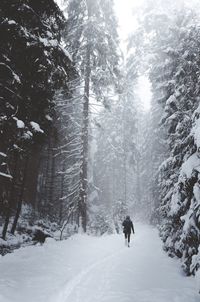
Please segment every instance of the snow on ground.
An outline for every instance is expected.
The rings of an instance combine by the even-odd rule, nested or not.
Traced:
[[[47,243],[42,246],[31,246],[17,250],[13,253],[0,258],[0,302],[120,302],[199,302],[200,298],[196,291],[195,278],[183,276],[181,271],[180,264],[176,259],[170,259],[162,249],[161,242],[155,229],[148,226],[135,225],[136,233],[133,239],[130,248],[124,246],[123,234],[99,237],[90,237],[86,235],[76,235],[65,241],[59,242],[49,239]]]

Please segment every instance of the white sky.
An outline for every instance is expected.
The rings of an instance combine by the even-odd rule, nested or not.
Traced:
[[[151,85],[147,77],[146,76],[142,76],[139,78],[138,85],[138,93],[143,106],[142,106],[145,111],[149,111],[151,106],[150,106],[152,95],[151,89]]]
[[[147,0],[114,0],[115,4],[115,9],[118,20],[119,28],[118,27],[121,43],[121,47],[123,52],[126,53],[126,38],[127,40],[129,34],[134,31],[137,27],[137,22],[136,18],[133,14],[137,7],[141,7],[141,5]],[[142,102],[143,108],[148,111],[150,109],[151,91],[151,87],[147,77],[143,76],[139,79],[138,90],[138,94]],[[56,0],[56,1],[62,9],[62,0]],[[193,1],[197,1],[195,0],[190,0]]]
[[[137,12],[135,16],[132,12],[136,12],[137,8],[143,6],[144,2],[148,3],[148,0],[114,0],[115,4],[115,9],[118,20],[119,28],[119,34],[121,42],[121,48],[125,55],[126,53],[126,40],[131,32],[133,32],[137,27]],[[152,96],[151,89],[151,84],[146,76],[142,76],[139,78],[138,89],[138,94],[141,100],[143,109],[147,112],[150,108],[150,104]],[[179,8],[183,5],[189,8],[195,8],[196,11],[200,12],[200,0],[167,0],[162,0],[168,2],[166,3],[167,9],[170,4],[172,8],[179,7]]]
[[[138,6],[137,3],[139,2],[136,0],[115,0],[115,8],[119,24],[119,31],[120,35],[123,40],[127,38],[128,34],[133,31],[133,27],[134,29],[137,25],[136,17],[135,19],[133,16],[133,12],[134,8]]]
[[[145,0],[115,0],[115,8],[118,20],[119,26],[119,34],[121,42],[121,47],[125,54],[126,52],[126,38],[127,40],[129,34],[133,32],[137,27],[137,22],[136,18],[133,14],[137,7],[142,5]],[[147,77],[142,75],[139,79],[138,88],[138,93],[139,97],[141,100],[143,109],[147,112],[150,108],[150,104],[152,95],[151,92],[151,86],[149,81]]]

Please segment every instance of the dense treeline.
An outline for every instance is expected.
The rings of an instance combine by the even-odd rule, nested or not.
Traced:
[[[134,60],[130,60],[128,65],[124,67],[125,72],[121,77],[120,93],[115,101],[111,103],[109,109],[102,109],[95,119],[96,126],[94,145],[95,151],[93,157],[92,165],[93,181],[96,187],[92,189],[90,198],[93,205],[90,209],[91,213],[95,218],[91,225],[92,229],[97,229],[99,233],[119,231],[125,216],[129,213],[135,211],[139,202],[137,199],[139,186],[136,175],[137,173],[138,152],[137,147],[137,134],[136,123],[137,115],[135,89],[137,81],[137,74]],[[94,210],[98,207],[98,211]]]
[[[199,56],[200,46],[199,42],[200,24],[198,16],[192,11],[186,8],[174,11],[174,4],[170,2],[168,8],[158,0],[155,5],[147,7],[141,26],[132,39],[132,44],[139,37],[141,42],[138,46],[142,53],[148,55],[147,60],[150,67],[149,72],[149,78],[152,85],[152,104],[151,113],[145,122],[148,126],[147,139],[141,152],[148,147],[151,153],[145,152],[144,160],[146,168],[145,175],[152,180],[147,181],[146,192],[150,197],[151,213],[151,221],[159,225],[160,233],[164,243],[164,247],[169,255],[181,258],[183,268],[187,275],[195,274],[200,266],[199,256],[200,228],[199,168],[200,164],[199,157],[199,102],[200,88],[199,79],[200,72],[199,63]],[[143,206],[148,206],[144,199]]]
[[[104,107],[108,107],[108,104],[112,98],[111,94],[117,91],[119,74],[119,60],[117,24],[113,8],[113,1],[103,0],[91,1],[93,0],[79,1],[62,1],[68,4],[66,9],[68,16],[68,25],[66,29],[70,32],[69,39],[66,43],[69,50],[72,55],[75,65],[81,76],[81,87],[80,96],[83,100],[83,125],[81,131],[83,144],[80,180],[81,191],[79,203],[82,221],[83,229],[86,230],[86,226],[91,218],[88,214],[89,205],[88,196],[90,192],[90,176],[88,172],[89,162],[89,157],[90,149],[88,145],[90,138],[89,126],[91,121],[90,115],[95,101],[101,103]]]
[[[53,187],[51,183],[53,175],[54,164],[53,149],[58,143],[58,134],[59,122],[56,122],[57,114],[55,110],[56,99],[55,92],[62,89],[66,92],[62,97],[67,102],[72,94],[69,82],[77,79],[77,73],[68,55],[62,46],[61,33],[67,21],[54,1],[28,1],[1,1],[1,22],[0,26],[1,36],[1,61],[0,65],[1,83],[0,149],[1,161],[0,179],[1,183],[0,190],[0,209],[4,224],[2,236],[5,240],[8,228],[14,234],[21,211],[23,201],[31,205],[31,219],[35,220],[34,216],[43,217],[56,215],[55,204],[52,191]],[[43,181],[43,190],[39,187]],[[47,188],[47,181],[51,188]],[[45,191],[43,197],[41,190]]]
[[[75,232],[80,225],[85,231],[91,217],[87,217],[88,207],[88,189],[89,185],[88,166],[89,151],[88,142],[90,138],[89,128],[90,116],[94,100],[106,107],[108,102],[109,94],[118,87],[119,62],[117,26],[113,10],[113,2],[105,0],[89,1],[63,1],[67,19],[54,1],[14,1],[8,2],[2,1],[0,5],[1,11],[1,18],[0,29],[2,38],[1,45],[1,76],[0,157],[1,162],[0,175],[0,224],[3,239],[9,239],[10,234],[33,233],[36,224],[39,228],[47,228],[49,232],[59,229],[61,238],[65,227],[70,228],[69,233]]]
[[[88,0],[60,1],[64,8],[63,13],[54,1],[14,0],[9,1],[2,0],[0,4],[1,13],[0,28],[1,38],[0,57],[0,229],[4,246],[11,235],[23,233],[22,241],[27,240],[36,228],[46,228],[50,233],[60,229],[59,235],[61,239],[65,230],[71,234],[81,227],[97,234],[119,231],[122,219],[128,212],[159,225],[160,233],[169,255],[181,258],[186,275],[195,274],[200,266],[199,244],[200,240],[200,163],[199,156],[200,148],[199,127],[200,111],[199,107],[200,81],[200,23],[198,15],[188,9],[174,10],[174,1],[169,1],[168,5],[160,0],[148,2],[141,19],[139,14],[138,28],[129,41],[129,52],[125,61],[120,54],[116,20],[113,7],[114,2],[110,0]],[[143,113],[137,91],[138,79],[145,71],[152,86],[152,100],[150,113]]]
[[[161,225],[161,235],[165,243],[166,249],[175,254],[182,259],[184,269],[188,275],[197,270],[199,265],[193,261],[193,255],[197,255],[200,241],[200,227],[199,222],[200,214],[198,175],[198,168],[199,164],[198,155],[198,141],[196,138],[199,129],[194,133],[193,128],[197,114],[194,114],[199,105],[198,97],[200,92],[199,77],[199,38],[199,26],[190,24],[191,17],[184,14],[178,17],[174,26],[174,30],[168,36],[170,40],[163,48],[167,58],[166,63],[160,69],[164,71],[163,78],[167,79],[164,69],[168,71],[167,77],[171,76],[167,84],[165,81],[159,81],[162,87],[159,88],[164,92],[161,101],[164,111],[161,122],[167,131],[166,143],[169,145],[169,152],[168,157],[161,166],[160,171],[161,179],[159,184],[161,205],[159,206],[158,211],[162,218]],[[152,72],[153,81],[155,81],[154,72]]]

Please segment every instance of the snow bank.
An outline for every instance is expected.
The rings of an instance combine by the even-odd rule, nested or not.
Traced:
[[[200,268],[196,274],[196,279],[195,277],[196,281],[196,285],[198,293],[200,294]]]
[[[192,260],[191,268],[191,272],[193,271],[197,271],[195,277],[196,283],[196,285],[197,293],[198,291],[200,295],[200,248],[199,246],[198,253],[197,255],[193,255]]]

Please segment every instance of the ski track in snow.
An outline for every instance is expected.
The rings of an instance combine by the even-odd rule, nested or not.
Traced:
[[[103,265],[110,260],[113,260],[116,254],[113,254],[96,263],[93,264],[86,269],[84,270],[80,273],[74,278],[70,281],[64,286],[64,291],[59,294],[61,295],[57,295],[57,293],[54,298],[53,296],[52,302],[61,301],[67,301],[71,294],[75,293],[74,292],[83,280],[84,277],[88,278],[88,274],[95,269],[96,271],[99,267],[99,266]],[[119,254],[118,252],[117,255]]]
[[[84,235],[78,235],[74,236],[68,240],[60,242],[56,242],[51,239],[42,246],[22,248],[9,255],[0,258],[0,302],[120,302],[200,302],[200,297],[197,293],[195,281],[194,277],[185,277],[181,270],[180,264],[178,260],[169,258],[166,253],[162,250],[162,244],[155,229],[151,227],[138,224],[135,227],[136,231],[136,235],[132,237],[131,248],[125,247],[123,235],[117,235],[105,236],[97,238]]]

